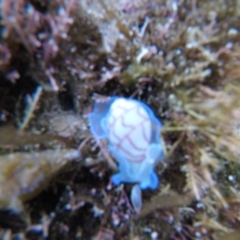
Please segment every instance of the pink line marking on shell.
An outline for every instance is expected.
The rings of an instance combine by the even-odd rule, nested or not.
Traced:
[[[123,113],[127,115],[127,113],[128,113],[135,109],[137,107],[129,108],[131,109],[126,109],[121,106],[118,106],[118,108],[124,110],[125,112]],[[114,116],[110,116],[114,119],[112,120],[116,120],[111,123],[109,123],[109,127],[113,127],[111,126],[115,125],[115,121],[117,121],[117,118]],[[121,120],[124,116],[122,116],[124,115],[120,116]]]
[[[121,140],[125,141],[124,140],[125,137],[135,149],[140,151],[143,150],[144,152],[145,148],[141,148],[136,146],[132,141],[130,137],[130,135],[134,130],[140,126],[142,127],[142,125],[145,125],[143,124],[147,122],[145,120],[143,121],[138,125],[136,126],[129,126],[130,130],[127,134],[125,134]],[[119,146],[120,149],[122,142],[118,143],[120,144],[117,144],[117,149],[118,147]],[[146,138],[145,140],[147,141]],[[124,127],[124,124],[123,125]]]
[[[141,111],[139,110],[141,110],[139,106],[137,106],[137,112],[139,115],[139,117],[140,115],[143,119],[148,120],[145,115],[142,115]]]
[[[143,148],[139,147],[135,144],[130,136],[136,129],[141,128],[142,135],[143,139],[147,142],[149,142],[149,140],[147,136],[146,130],[144,126],[149,120],[146,116],[142,114],[140,106],[134,106],[133,108],[127,109],[121,106],[117,107],[121,109],[126,111],[117,118],[115,116],[111,116],[112,120],[109,124],[109,128],[111,129],[112,128],[111,134],[118,140],[118,142],[115,147],[116,147],[116,149],[121,151],[126,155],[136,159],[137,160],[128,160],[132,162],[141,162],[144,160],[145,154],[135,155],[130,152],[126,149],[122,147],[122,144],[127,140],[132,148],[137,151],[146,151],[146,148]],[[137,113],[143,120],[141,122],[136,125],[129,124],[124,121],[127,114],[135,109]],[[121,127],[128,128],[129,130],[124,136],[120,137],[119,136],[117,132],[116,133],[117,130],[115,126],[118,119],[121,123]]]
[[[145,131],[146,131],[146,128],[142,127],[144,128],[141,128],[143,135],[143,136],[145,140],[145,141],[149,142],[149,140]],[[147,121],[149,121],[149,119],[148,119],[144,116],[142,115],[139,109],[139,106],[137,109],[137,113],[144,119]]]

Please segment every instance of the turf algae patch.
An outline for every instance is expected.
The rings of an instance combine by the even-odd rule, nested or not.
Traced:
[[[54,182],[46,183],[52,202],[44,206],[44,192],[23,204],[23,212],[33,240],[37,231],[41,239],[58,237],[62,239],[84,239],[108,237],[114,239],[190,239],[199,238],[206,239],[233,236],[239,227],[239,172],[239,111],[240,43],[239,24],[240,8],[239,1],[216,0],[212,1],[151,1],[139,0],[125,1],[103,0],[99,1],[75,0],[68,1],[2,0],[0,4],[1,10],[0,69],[0,122],[1,130],[0,151],[3,165],[8,166],[7,156],[12,154],[21,159],[35,153],[39,156],[55,149],[81,149],[84,154],[82,165],[76,162],[66,166],[65,173],[54,174]],[[121,186],[114,188],[109,181],[113,171],[106,161],[106,143],[99,147],[88,131],[85,119],[94,101],[92,97],[96,93],[107,97],[116,95],[124,97],[132,97],[149,105],[164,125],[161,134],[166,147],[166,160],[163,165],[156,167],[157,176],[161,176],[161,186],[155,191],[143,191],[143,210],[149,208],[145,216],[135,215],[129,200],[131,186]],[[12,181],[2,172],[0,178],[4,187],[10,184],[8,190],[16,193],[12,199],[22,202],[19,197],[24,192],[29,192],[29,184],[35,188],[42,179],[41,173],[46,172],[52,176],[37,160],[29,159],[9,168],[6,172],[15,176]],[[32,108],[26,125],[20,135],[17,128],[13,130],[7,129],[11,125],[18,125],[17,116],[25,116],[26,98],[33,97],[39,85],[43,89],[36,108]],[[4,223],[0,230],[1,237],[25,236],[28,230]],[[164,208],[164,199],[170,203],[172,198],[173,205]],[[37,213],[31,211],[35,206],[42,206]],[[7,199],[4,206],[14,206]],[[19,196],[19,185],[25,186]],[[72,190],[64,191],[66,185],[71,186]],[[159,195],[157,203],[150,201]],[[90,223],[91,229],[87,229],[85,222]],[[22,173],[26,173],[27,178],[22,178]],[[45,164],[55,158],[48,158]],[[33,174],[36,181],[31,181]]]
[[[2,155],[0,160],[1,168],[0,204],[1,208],[6,209],[13,210],[20,213],[23,209],[21,203],[27,200],[38,194],[55,174],[65,165],[71,160],[80,158],[79,154],[77,150],[69,149],[71,150],[48,150],[40,152],[24,153],[14,153],[10,154]]]

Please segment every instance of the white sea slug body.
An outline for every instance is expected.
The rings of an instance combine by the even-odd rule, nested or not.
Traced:
[[[108,138],[109,150],[119,165],[119,172],[112,176],[112,181],[115,185],[119,185],[121,183],[138,183],[141,189],[151,188],[152,189],[156,189],[158,185],[158,178],[154,170],[154,168],[157,162],[164,159],[162,144],[160,137],[160,131],[162,126],[159,120],[154,115],[152,111],[148,106],[141,102],[133,99],[128,99],[120,97],[112,97],[104,101],[96,102],[94,110],[89,116],[90,129],[95,138],[101,139]]]

